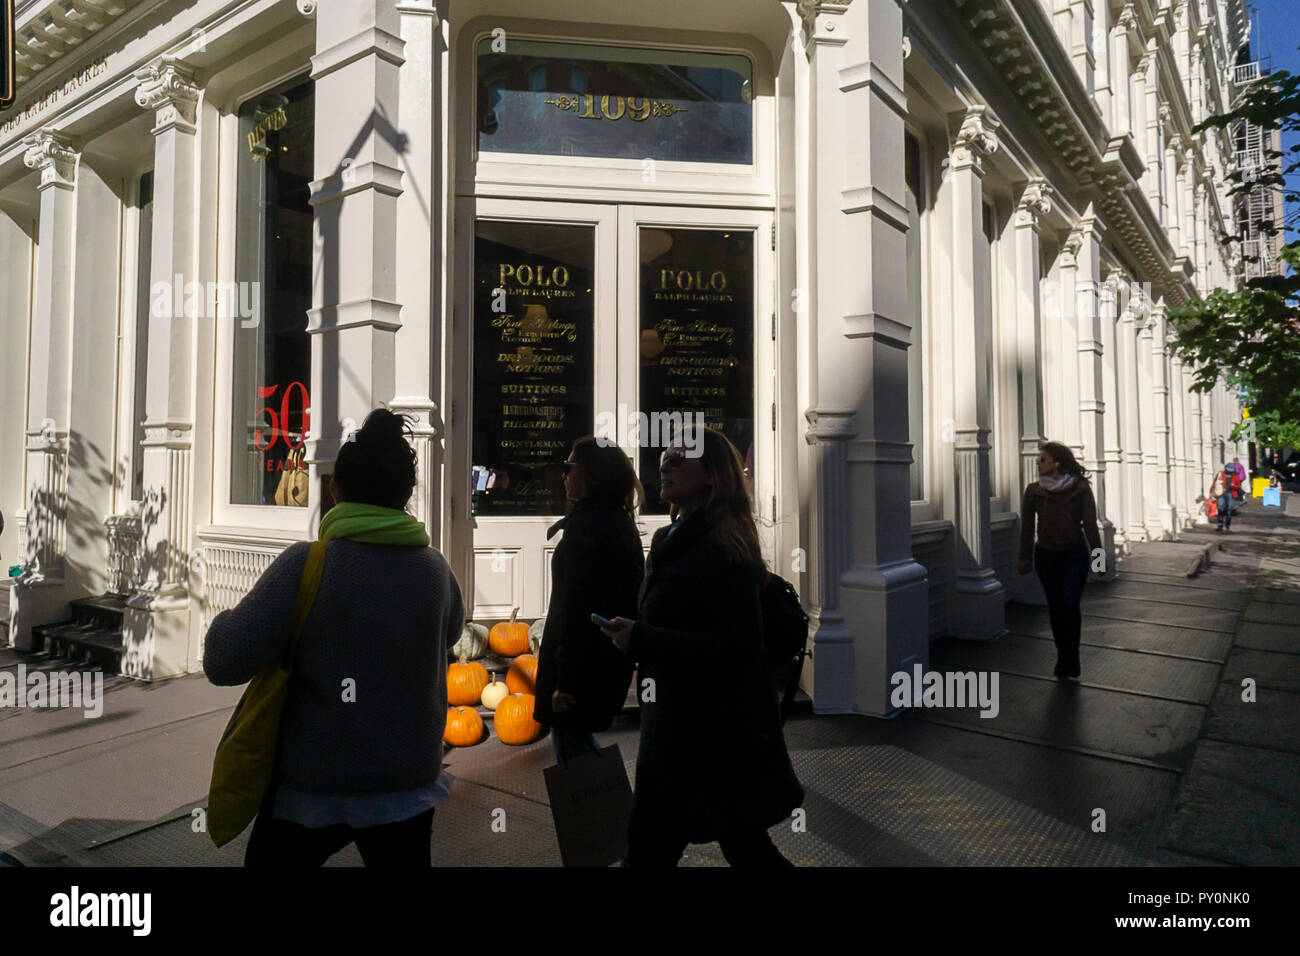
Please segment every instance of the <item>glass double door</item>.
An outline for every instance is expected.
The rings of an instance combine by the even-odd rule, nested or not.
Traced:
[[[550,590],[550,559],[559,538],[546,532],[566,511],[562,464],[576,439],[588,435],[617,444],[629,456],[646,491],[638,522],[647,549],[654,530],[668,522],[668,504],[658,497],[658,457],[681,425],[701,424],[726,433],[743,460],[756,504],[771,497],[772,431],[757,410],[771,400],[773,356],[764,316],[771,314],[769,234],[770,213],[732,210],[466,199],[459,206],[462,276],[451,354],[463,357],[450,372],[458,406],[469,413],[451,429],[452,472],[466,477],[465,497],[453,492],[453,537],[460,542],[472,585],[474,617],[486,621],[507,617],[516,606],[522,619],[544,616]]]

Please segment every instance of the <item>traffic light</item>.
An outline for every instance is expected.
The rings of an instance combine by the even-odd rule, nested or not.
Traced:
[[[14,47],[15,39],[14,35],[15,25],[14,0],[0,0],[0,109],[7,109],[12,105],[15,95],[14,71],[15,67]]]

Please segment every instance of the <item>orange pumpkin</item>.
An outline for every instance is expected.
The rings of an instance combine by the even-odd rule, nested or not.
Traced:
[[[519,745],[531,743],[543,733],[542,725],[533,718],[535,696],[528,694],[513,694],[499,702],[494,715],[494,723],[497,735],[503,743],[510,745]]]
[[[538,658],[532,654],[522,654],[512,661],[506,676],[506,686],[511,694],[522,694],[535,695],[538,666]]]
[[[477,711],[470,707],[458,706],[449,708],[444,733],[444,742],[452,746],[465,747],[476,745],[484,738],[484,724]]]
[[[447,676],[447,700],[450,705],[473,705],[478,703],[482,692],[489,680],[488,672],[482,664],[475,662],[467,662],[465,657],[461,655],[459,662],[449,666]]]
[[[496,654],[507,657],[514,657],[527,652],[530,648],[528,633],[528,625],[516,620],[518,608],[513,608],[510,620],[498,623],[492,627],[489,636],[489,645]]]

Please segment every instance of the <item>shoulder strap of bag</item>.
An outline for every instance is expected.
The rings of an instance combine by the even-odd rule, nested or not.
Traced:
[[[282,666],[286,670],[290,670],[303,627],[313,605],[321,582],[326,546],[327,542],[318,540],[311,543],[299,584],[291,635]]]

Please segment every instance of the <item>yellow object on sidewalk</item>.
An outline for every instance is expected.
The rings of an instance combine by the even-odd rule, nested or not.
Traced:
[[[1265,488],[1269,486],[1269,480],[1266,478],[1257,477],[1252,480],[1252,489],[1251,493],[1253,498],[1262,498]]]

